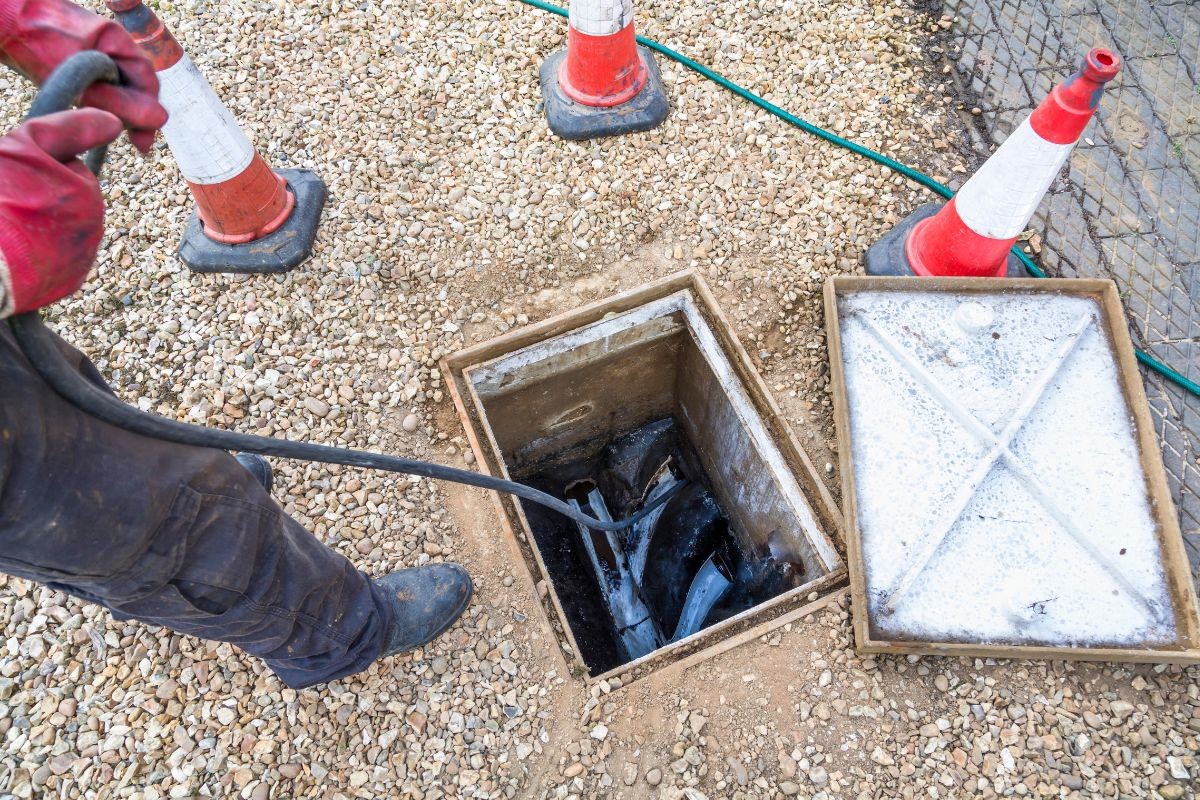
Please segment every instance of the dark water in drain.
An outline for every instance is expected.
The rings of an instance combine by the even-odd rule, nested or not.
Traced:
[[[547,492],[578,502],[583,511],[595,514],[597,502],[615,519],[637,512],[649,497],[680,480],[686,485],[665,503],[661,514],[650,524],[609,537],[601,532],[590,532],[590,546],[575,522],[535,504],[522,502],[535,539],[591,675],[607,671],[691,631],[712,625],[777,595],[803,581],[803,567],[768,545],[757,547],[731,526],[691,445],[674,419],[665,417],[616,437],[588,455],[563,454],[522,475],[521,479]]]

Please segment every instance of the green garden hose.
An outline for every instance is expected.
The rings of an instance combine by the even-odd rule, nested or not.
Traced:
[[[801,118],[774,104],[705,66],[657,42],[638,35],[638,43],[680,64],[788,123],[806,132],[878,163],[900,174],[946,199],[953,197],[953,191],[930,176],[872,149],[828,131]],[[1200,385],[1138,348],[1135,352],[1138,361],[1194,395],[1200,396]],[[520,2],[564,18],[569,17],[566,9],[538,0],[518,0]],[[1018,248],[1014,247],[1013,252],[1032,276],[1046,278],[1046,273]]]

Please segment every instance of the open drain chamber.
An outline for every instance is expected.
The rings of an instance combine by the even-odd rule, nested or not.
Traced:
[[[555,513],[508,496],[497,496],[506,529],[519,547],[557,635],[578,673],[597,679],[616,674],[636,676],[700,651],[714,652],[787,621],[838,589],[846,574],[834,543],[839,519],[833,503],[701,280],[690,271],[502,336],[445,358],[442,367],[482,470],[498,476],[523,481],[575,503],[591,516],[625,518],[665,491],[674,494],[642,524],[615,534],[587,530]]]

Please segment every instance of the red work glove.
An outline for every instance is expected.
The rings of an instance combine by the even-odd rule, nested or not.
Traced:
[[[123,128],[121,120],[108,112],[89,108],[61,112],[30,120],[0,139],[0,317],[36,309],[74,293],[85,280],[95,257],[103,233],[104,205],[98,181],[76,156],[119,137]]]
[[[166,122],[168,112],[157,102],[159,84],[153,67],[123,28],[65,0],[0,0],[0,61],[41,85],[59,64],[71,55],[84,50],[99,50],[112,58],[120,71],[123,86],[96,84],[83,95],[81,104],[108,111],[120,118],[129,132],[130,141],[144,153],[149,151],[156,131]]]

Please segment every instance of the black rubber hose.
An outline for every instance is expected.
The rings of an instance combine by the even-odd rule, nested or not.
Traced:
[[[13,316],[9,321],[22,351],[44,381],[72,405],[93,417],[122,429],[152,438],[187,445],[388,471],[454,482],[512,494],[547,507],[593,529],[617,531],[631,526],[663,503],[687,483],[682,481],[666,493],[656,498],[636,514],[623,520],[608,523],[579,512],[565,502],[532,487],[470,471],[396,456],[258,436],[188,424],[146,413],[123,402],[83,377],[65,361],[54,339],[35,312]]]
[[[251,435],[188,424],[142,412],[84,378],[66,361],[54,338],[36,311],[10,317],[9,324],[22,351],[39,376],[72,406],[97,419],[133,433],[179,444],[380,470],[449,481],[511,494],[551,509],[593,530],[620,531],[643,519],[687,484],[683,480],[632,516],[610,523],[586,515],[556,497],[526,485],[469,471],[403,457]],[[117,80],[116,67],[108,57],[93,51],[75,55],[63,63],[48,80],[31,106],[29,118],[69,109],[87,87],[97,80]],[[88,153],[88,167],[97,175],[105,157],[105,147]]]
[[[70,109],[88,87],[97,82],[118,83],[119,71],[112,59],[100,51],[84,51],[75,54],[63,61],[47,79],[32,102],[26,118],[30,119]],[[107,145],[101,145],[86,153],[85,164],[92,173],[99,176],[107,154]]]

